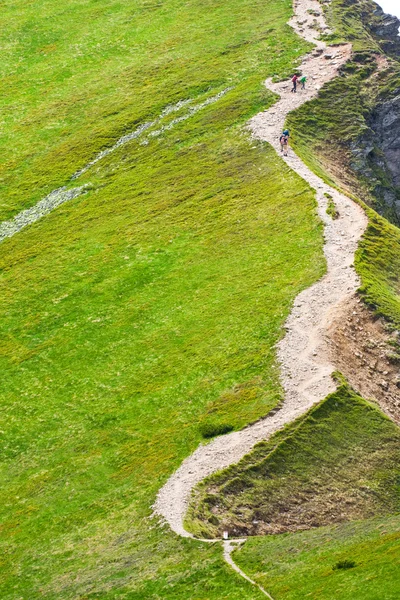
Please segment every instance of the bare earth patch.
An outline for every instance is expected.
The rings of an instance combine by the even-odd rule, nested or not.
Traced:
[[[390,332],[386,322],[381,318],[376,318],[357,296],[354,296],[338,309],[333,316],[332,323],[328,331],[329,346],[332,361],[343,374],[354,388],[364,397],[376,401],[384,412],[397,423],[400,424],[400,357],[397,359],[396,346],[399,342],[398,332]]]

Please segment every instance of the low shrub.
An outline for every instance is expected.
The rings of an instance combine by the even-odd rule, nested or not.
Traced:
[[[346,569],[350,569],[355,567],[356,565],[355,561],[349,560],[345,559],[347,560],[340,561],[336,563],[333,567],[333,570]]]
[[[211,438],[216,436],[225,434],[230,432],[235,428],[231,424],[221,423],[202,423],[199,428],[201,435],[205,438]]]

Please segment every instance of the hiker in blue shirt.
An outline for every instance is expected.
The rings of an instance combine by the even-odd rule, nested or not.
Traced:
[[[281,148],[281,152],[282,152],[284,156],[287,156],[288,150],[288,143],[289,135],[289,130],[285,129],[279,139]]]

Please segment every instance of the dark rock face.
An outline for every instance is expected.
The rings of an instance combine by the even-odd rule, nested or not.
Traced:
[[[382,150],[386,160],[386,164],[391,175],[394,186],[400,188],[400,94],[391,101],[386,102],[377,108],[372,122],[371,127],[376,133],[376,143]]]
[[[373,13],[374,17],[371,21],[369,26],[372,34],[379,39],[382,49],[388,54],[394,55],[396,57],[400,57],[400,38],[399,34],[400,20],[394,16],[385,14],[383,10],[378,5]]]
[[[399,87],[391,94],[392,98],[379,102],[365,119],[365,127],[361,135],[351,146],[353,158],[351,166],[363,179],[372,195],[376,198],[377,204],[375,208],[393,222],[400,226],[400,80]],[[397,17],[386,14],[376,3],[369,0],[348,0],[349,4],[358,9],[360,17],[364,25],[386,55],[398,61],[400,60],[400,37],[399,33],[400,21]]]
[[[400,221],[400,91],[395,97],[376,106],[368,120],[368,127],[363,134],[352,146],[352,151],[354,158],[351,166],[357,172],[362,175],[370,190],[377,200],[378,204],[376,208],[393,222],[399,225]]]

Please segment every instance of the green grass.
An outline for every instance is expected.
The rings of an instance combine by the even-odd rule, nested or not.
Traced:
[[[231,537],[302,530],[335,523],[397,512],[400,507],[400,468],[400,430],[377,409],[352,392],[345,384],[339,389],[307,414],[268,441],[260,444],[237,465],[210,477],[198,486],[192,499],[187,519],[188,528],[199,537],[221,537],[224,530],[230,531]]]
[[[0,143],[0,220],[4,219],[33,204],[50,191],[68,181],[73,173],[120,136],[138,125],[159,115],[165,106],[182,99],[195,98],[201,93],[246,81],[245,92],[250,94],[261,89],[261,82],[266,75],[288,74],[296,60],[309,46],[293,34],[285,23],[291,9],[291,2],[271,0],[267,3],[231,0],[206,3],[194,0],[184,3],[172,0],[157,4],[142,0],[126,3],[119,0],[70,0],[61,3],[54,0],[39,0],[33,3],[22,0],[5,0],[2,4],[2,14],[0,82],[2,117]]]
[[[2,28],[0,172],[1,219],[8,218],[68,181],[73,173],[122,135],[159,116],[167,105],[191,98],[193,104],[163,119],[161,126],[230,86],[223,98],[142,145],[143,137],[115,151],[79,179],[91,190],[0,246],[0,358],[2,381],[0,525],[1,529],[0,596],[6,600],[21,598],[55,600],[167,599],[198,600],[260,598],[261,594],[223,565],[220,547],[178,538],[151,516],[151,505],[159,488],[208,432],[218,433],[228,426],[237,429],[265,414],[281,400],[274,346],[295,295],[323,273],[322,234],[312,191],[282,163],[271,148],[251,141],[243,126],[248,118],[274,101],[260,83],[268,76],[286,77],[308,46],[285,24],[291,13],[290,0],[198,2],[128,3],[93,0],[60,2],[45,0],[33,3],[6,0],[2,5]]]
[[[363,135],[370,135],[369,122],[377,104],[391,96],[398,85],[400,72],[400,67],[393,62],[390,68],[378,73],[374,56],[360,52],[344,68],[341,76],[328,83],[321,91],[318,98],[304,105],[289,115],[286,125],[291,128],[293,147],[311,169],[331,185],[341,188],[356,195],[394,221],[397,216],[384,203],[380,195],[382,187],[391,187],[392,185],[387,173],[377,166],[376,158],[367,160],[365,164],[353,153],[354,146],[363,149],[365,143],[361,141]]]
[[[3,598],[26,595],[39,598],[44,587],[46,598],[70,598],[125,586],[140,597],[178,597],[175,589],[182,587],[182,597],[188,597],[196,568],[203,580],[216,568],[215,594],[226,588],[222,565],[206,566],[216,560],[216,551],[197,552],[198,545],[177,541],[148,519],[156,492],[165,480],[201,440],[198,422],[229,423],[238,428],[266,413],[281,399],[273,348],[295,293],[322,272],[320,227],[314,215],[314,196],[298,178],[292,179],[297,198],[282,194],[278,183],[295,178],[268,149],[250,147],[246,138],[226,134],[221,145],[216,137],[164,164],[158,160],[158,178],[149,168],[149,181],[153,182],[153,196],[135,200],[135,170],[127,168],[124,178],[72,203],[2,245],[1,266],[2,445],[1,494]],[[190,179],[176,177],[179,171],[193,177],[190,198],[183,200]],[[202,161],[210,160],[210,153],[215,159],[212,175]],[[166,184],[175,189],[180,203],[166,193]],[[232,598],[241,597],[241,588],[232,583]],[[126,561],[131,559],[136,569],[126,574]]]
[[[397,600],[400,594],[400,583],[398,575],[400,564],[400,516],[391,516],[321,528],[304,532],[255,538],[249,539],[241,550],[234,553],[234,558],[241,568],[265,588],[277,600],[303,600],[307,598],[314,600],[391,600]],[[354,568],[338,570],[335,566],[346,561],[355,563]]]
[[[285,24],[291,13],[291,1],[183,3],[58,2],[51,1],[2,3],[2,102],[9,106],[1,137],[2,216],[8,217],[68,180],[72,173],[127,131],[160,114],[168,104],[190,97],[195,105],[231,86],[226,96],[141,146],[144,137],[121,147],[79,178],[91,185],[90,190],[0,246],[0,359],[2,378],[0,497],[1,529],[0,596],[6,600],[25,598],[67,599],[162,598],[168,599],[259,598],[261,594],[223,565],[220,548],[178,538],[149,516],[157,490],[201,440],[204,428],[241,427],[267,413],[282,399],[274,348],[295,295],[323,273],[322,234],[312,190],[281,161],[270,147],[251,141],[243,126],[249,117],[274,101],[263,89],[262,80],[269,75],[285,76],[307,47]],[[175,115],[168,115],[161,124],[170,124]]]
[[[334,201],[332,196],[328,193],[324,194],[327,199],[327,205],[326,212],[332,219],[336,219],[339,217],[339,213],[337,209]]]
[[[396,328],[400,327],[400,230],[395,226],[387,222],[384,218],[369,210],[369,224],[356,254],[355,267],[361,278],[362,283],[360,292],[365,301],[374,311],[377,315],[382,316]]]

